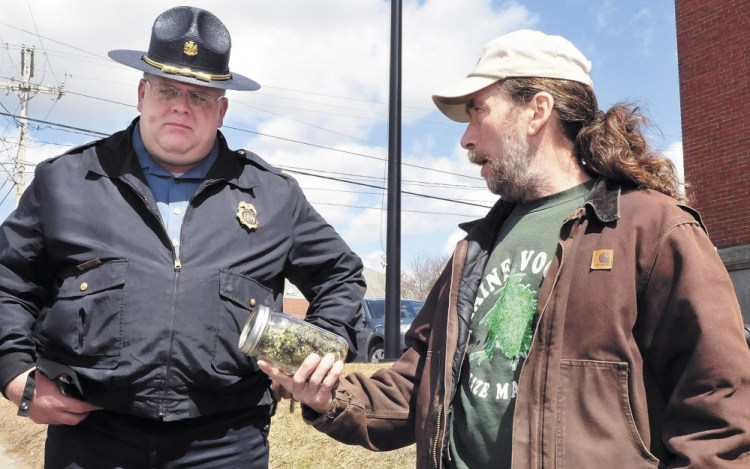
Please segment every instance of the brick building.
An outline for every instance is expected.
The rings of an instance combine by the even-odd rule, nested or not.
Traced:
[[[675,0],[685,178],[692,205],[701,212],[709,233],[731,275],[742,308],[746,323],[750,323],[750,141],[750,84],[750,2],[746,0]]]

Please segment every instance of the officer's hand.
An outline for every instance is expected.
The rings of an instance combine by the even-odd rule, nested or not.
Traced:
[[[343,370],[344,364],[342,360],[336,360],[332,354],[325,355],[322,359],[316,354],[311,354],[305,360],[293,376],[287,375],[267,362],[258,359],[258,367],[271,378],[274,384],[282,386],[296,400],[304,404],[319,413],[323,413],[327,411],[332,400],[333,392],[338,384],[339,378]]]
[[[54,424],[75,425],[81,422],[90,412],[101,408],[87,402],[63,395],[55,383],[44,376],[39,372],[35,373],[35,389],[30,405],[28,417],[34,422],[42,424]],[[28,376],[31,369],[10,381],[6,388],[6,395],[17,407],[20,403]]]

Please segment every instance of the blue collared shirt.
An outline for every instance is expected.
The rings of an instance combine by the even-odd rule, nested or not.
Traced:
[[[180,236],[182,223],[189,201],[205,178],[208,171],[218,157],[219,150],[218,139],[214,144],[208,155],[197,165],[184,174],[176,176],[162,167],[151,157],[146,149],[141,137],[139,126],[135,126],[133,137],[133,146],[141,167],[157,204],[163,224],[174,247],[176,257],[179,258]]]

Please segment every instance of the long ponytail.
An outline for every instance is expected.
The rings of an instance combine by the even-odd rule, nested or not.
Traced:
[[[667,158],[655,152],[648,143],[643,128],[651,124],[638,107],[628,103],[618,103],[605,112],[599,110],[595,94],[591,88],[581,83],[565,80],[541,78],[512,78],[501,81],[499,86],[518,104],[527,104],[538,92],[549,92],[555,100],[554,109],[566,136],[572,143],[575,154],[585,170],[594,176],[600,175],[626,185],[658,191],[680,201],[685,201],[685,196],[679,191],[679,181],[674,164]]]

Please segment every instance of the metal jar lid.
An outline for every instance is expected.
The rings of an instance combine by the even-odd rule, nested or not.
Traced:
[[[240,336],[239,345],[240,350],[247,355],[255,355],[256,350],[265,329],[269,321],[271,314],[271,310],[266,306],[261,305],[251,314],[244,327]]]

